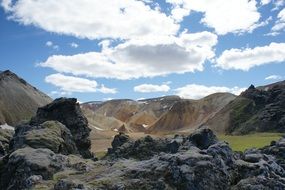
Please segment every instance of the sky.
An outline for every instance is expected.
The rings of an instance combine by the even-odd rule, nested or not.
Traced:
[[[252,84],[257,86],[271,83],[285,79],[285,0],[103,0],[0,0],[0,70],[11,70],[28,82],[53,98],[62,97],[75,97],[82,102],[99,100],[122,99],[129,98],[134,100],[169,95],[178,95],[184,98],[198,99],[216,92],[229,92],[237,95]]]

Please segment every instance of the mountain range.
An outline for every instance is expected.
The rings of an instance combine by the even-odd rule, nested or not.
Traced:
[[[228,93],[215,93],[198,100],[184,99],[177,96],[168,96],[156,98],[139,100],[123,99],[112,100],[103,102],[99,101],[86,102],[81,104],[81,108],[83,112],[88,119],[90,127],[97,131],[107,131],[131,133],[165,134],[178,133],[190,133],[196,129],[206,126],[217,133],[226,134],[245,134],[253,132],[285,132],[285,81],[280,82],[258,87],[252,85],[238,96]],[[51,102],[51,98],[19,77],[11,71],[5,71],[0,73],[0,125],[7,124],[13,126],[31,118],[35,114],[37,109]]]

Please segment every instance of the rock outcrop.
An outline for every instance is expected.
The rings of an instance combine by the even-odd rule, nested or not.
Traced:
[[[13,130],[3,129],[0,128],[0,158],[5,155],[8,154],[9,150],[9,144],[11,139],[12,139],[14,132]]]
[[[92,158],[92,153],[90,152],[91,142],[89,138],[90,133],[91,129],[88,126],[88,122],[86,118],[83,114],[78,103],[77,104],[77,99],[72,98],[66,99],[68,98],[60,98],[53,101],[52,103],[38,109],[36,116],[31,119],[30,125],[35,125],[33,126],[39,125],[47,121],[53,120],[58,121],[67,127],[70,131],[74,139],[77,148],[80,154],[85,158]]]
[[[73,137],[69,129],[64,126],[64,125],[57,121],[47,121],[37,126],[25,125],[21,125],[16,127],[15,134],[13,138],[10,143],[10,148],[14,151],[18,149],[23,148],[28,146],[36,149],[39,148],[46,148],[51,150],[55,153],[59,153],[67,155],[70,154],[79,154]]]
[[[5,164],[0,164],[1,188],[5,190],[36,189],[54,189],[58,190],[73,189],[149,189],[162,190],[166,189],[170,190],[185,189],[205,190],[212,189],[232,190],[265,189],[285,189],[285,175],[284,160],[285,138],[271,144],[261,149],[252,149],[248,150],[243,153],[233,152],[226,142],[219,142],[213,132],[209,129],[203,128],[188,136],[177,135],[173,138],[167,138],[159,139],[148,136],[138,140],[134,140],[122,133],[118,134],[114,139],[112,143],[112,147],[104,159],[96,162],[87,159],[83,159],[75,155],[67,155],[57,154],[49,149],[43,148],[36,148],[26,147],[18,149],[9,155],[3,158]]]
[[[205,125],[216,131],[221,133],[238,134],[247,134],[251,132],[285,132],[285,81],[278,83],[256,88],[252,85],[244,92],[238,97],[227,105],[219,112],[215,116],[205,123]]]

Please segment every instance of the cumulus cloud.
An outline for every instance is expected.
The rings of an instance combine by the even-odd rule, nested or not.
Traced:
[[[171,89],[170,88],[167,84],[158,85],[150,84],[140,84],[142,85],[135,86],[134,89],[135,92],[147,93],[160,92],[167,92]]]
[[[266,76],[265,80],[281,80],[283,77],[279,75],[271,75],[267,77]]]
[[[53,74],[46,77],[45,80],[46,82],[51,84],[59,88],[63,92],[71,93],[74,92],[82,92],[80,93],[89,92],[96,92],[98,91],[104,93],[116,93],[116,90],[107,88],[103,85],[99,88],[98,89],[98,84],[95,80],[91,80],[83,78],[76,77],[63,75],[58,73],[59,74]]]
[[[101,87],[97,90],[100,92],[106,94],[116,94],[117,93],[117,89],[113,88],[108,88],[103,85],[101,85]]]
[[[272,0],[261,0],[261,5],[266,5],[272,2],[270,1]]]
[[[51,41],[47,41],[45,45],[48,47],[52,48],[56,50],[60,49],[59,48],[59,46],[55,44]]]
[[[283,31],[285,31],[285,8],[284,8],[278,13],[277,18],[277,20],[271,30],[271,33],[268,34],[275,34],[274,36],[278,35]]]
[[[226,70],[230,70],[230,69],[247,71],[254,67],[272,63],[277,63],[284,62],[285,60],[285,43],[271,43],[270,45],[252,48],[240,49],[235,49],[225,50],[222,54],[216,61],[216,66]]]
[[[146,36],[150,34],[155,35],[168,35],[175,34],[179,29],[179,25],[175,24],[174,20],[164,14],[157,9],[153,9],[143,1],[131,0],[83,0],[54,0],[42,1],[20,0],[15,1],[9,0],[2,1],[2,7],[10,14],[9,18],[25,25],[33,25],[47,31],[61,34],[70,35],[82,38],[94,39],[109,38],[127,39],[137,37]]]
[[[207,86],[195,84],[189,84],[185,86],[180,88],[175,89],[176,94],[181,97],[189,99],[199,99],[207,96],[214,93],[222,92],[226,92],[231,93],[237,95],[238,95],[243,91],[247,89],[245,88],[235,87],[231,88],[222,86]]]
[[[70,42],[70,47],[74,48],[78,48],[79,46],[77,43],[73,42],[71,44]]]
[[[204,15],[201,21],[203,23],[207,26],[215,29],[218,34],[223,35],[231,32],[235,33],[246,32],[252,29],[253,26],[258,27],[262,26],[257,24],[261,16],[257,9],[257,4],[255,0],[215,0],[211,1],[207,0],[168,0],[166,1],[174,5],[174,9],[172,11],[172,16],[177,19],[181,21],[181,17],[186,16],[191,10],[194,11],[203,13]]]
[[[127,79],[146,77],[162,76],[172,73],[182,73],[198,71],[202,71],[204,62],[216,56],[213,49],[217,42],[217,36],[214,34],[209,32],[193,33],[183,32],[179,37],[167,36],[151,36],[143,38],[129,40],[114,47],[109,47],[106,45],[101,52],[92,52],[70,56],[56,55],[49,57],[46,61],[38,64],[43,67],[49,67],[59,72],[66,73],[70,73],[76,75],[83,75],[96,78],[100,77],[104,78]]]

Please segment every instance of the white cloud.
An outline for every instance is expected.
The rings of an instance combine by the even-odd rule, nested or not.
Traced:
[[[46,46],[51,47],[53,46],[53,42],[49,41],[47,41],[46,44]]]
[[[176,7],[172,12],[172,16],[178,18],[179,21],[182,16],[188,15],[184,9],[190,10],[205,13],[201,21],[203,23],[209,27],[214,28],[218,34],[223,35],[231,32],[235,33],[246,32],[254,26],[260,26],[257,24],[260,18],[260,14],[257,9],[257,4],[255,0],[167,0],[167,2],[172,3]]]
[[[274,34],[278,34],[277,35],[284,31],[285,31],[285,8],[284,8],[278,13],[277,18],[277,19],[274,26],[273,26],[271,31],[273,31],[270,33]]]
[[[101,88],[98,89],[98,83],[94,80],[90,80],[82,78],[70,76],[66,76],[61,74],[54,74],[47,76],[45,79],[46,82],[51,84],[59,88],[61,92],[71,93],[74,92],[82,92],[80,93],[89,92],[95,92],[99,91],[105,93],[114,93],[114,88],[112,92],[111,89],[107,88],[102,85]],[[56,92],[58,91],[53,91]]]
[[[73,42],[71,44],[70,42],[70,47],[74,48],[78,48],[79,46],[77,43]]]
[[[59,49],[59,46],[54,44],[52,41],[47,41],[46,44],[46,46],[54,49],[57,50]]]
[[[281,80],[283,77],[279,75],[271,75],[267,77],[266,76],[265,80]]]
[[[193,33],[192,34],[185,32],[177,37],[150,36],[143,38],[129,40],[113,48],[107,46],[102,49],[102,52],[92,52],[70,56],[56,55],[49,57],[46,61],[38,64],[43,67],[49,67],[59,72],[66,73],[70,73],[76,75],[83,75],[96,78],[100,77],[105,78],[128,79],[147,77],[161,76],[173,73],[182,73],[198,71],[202,71],[204,62],[213,58],[215,54],[213,48],[217,42],[217,36],[209,32]]]
[[[256,47],[251,49],[252,48],[240,49],[235,49],[225,50],[222,54],[216,61],[216,66],[226,70],[230,70],[230,69],[247,71],[254,67],[272,63],[277,63],[284,62],[285,60],[285,43],[272,43],[267,46]]]
[[[237,95],[239,95],[242,91],[246,90],[246,88],[242,88],[236,87],[231,88],[220,86],[207,86],[194,84],[190,84],[183,87],[175,89],[176,94],[181,97],[191,99],[199,99],[217,92],[226,92],[231,93]]]
[[[272,0],[261,0],[261,5],[266,5],[272,2],[270,1]]]
[[[175,24],[174,20],[162,13],[157,9],[153,9],[143,1],[131,0],[64,0],[51,0],[45,1],[23,0],[18,0],[11,4],[12,0],[6,0],[2,5],[6,11],[10,13],[9,19],[10,18],[24,25],[33,25],[47,31],[61,34],[70,35],[82,38],[94,39],[109,38],[129,39],[134,37],[138,37],[150,35],[168,35],[175,34],[179,29],[179,25]]]
[[[108,88],[103,85],[101,85],[101,87],[97,90],[100,92],[106,94],[116,94],[117,92],[118,91],[114,88]]]
[[[167,84],[158,85],[150,84],[140,84],[142,85],[135,86],[134,89],[135,92],[147,93],[160,92],[167,92],[171,89],[170,88]]]

